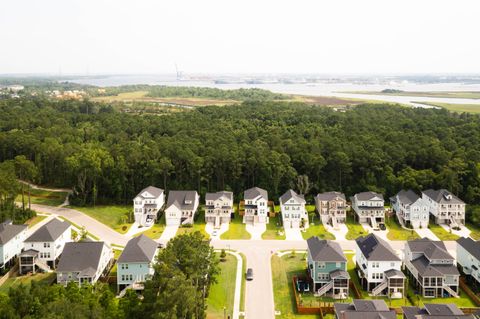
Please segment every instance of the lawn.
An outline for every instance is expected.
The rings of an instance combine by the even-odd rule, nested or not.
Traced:
[[[389,232],[387,234],[387,238],[391,240],[412,240],[420,238],[420,237],[413,229],[411,230],[407,230],[401,227],[401,226],[394,217],[391,217],[386,219],[386,224],[388,228]]]
[[[270,217],[269,222],[266,226],[266,230],[262,235],[262,239],[267,239],[282,240],[286,239],[285,231],[284,230],[282,226],[281,218],[282,218],[280,213],[277,213],[275,217]]]
[[[417,103],[434,106],[443,108],[453,112],[462,113],[468,113],[479,114],[480,112],[480,104],[461,104],[445,103],[419,102],[414,102]]]
[[[466,225],[467,228],[471,231],[470,236],[472,239],[476,240],[480,240],[480,227],[471,223],[467,222]]]
[[[37,224],[46,218],[47,218],[47,216],[41,215],[36,215],[25,222],[26,226],[27,224],[29,228],[30,228]]]
[[[470,308],[477,308],[476,304],[468,297],[464,291],[460,289],[460,297],[458,298],[453,297],[445,298],[425,298],[415,293],[414,289],[410,285],[408,288],[408,294],[411,295],[414,300],[414,305],[422,307],[426,303],[430,303],[447,304],[451,303],[455,304],[459,307]]]
[[[245,297],[246,285],[246,281],[245,276],[242,276],[241,299],[240,297],[240,311],[245,311]],[[242,259],[242,274],[246,274],[246,267],[247,263],[245,255],[238,253],[241,255]]]
[[[163,212],[162,215],[158,221],[151,227],[147,230],[143,232],[136,235],[137,236],[143,234],[152,239],[159,239],[161,236],[165,228],[166,223],[165,220],[165,215]]]
[[[313,218],[309,217],[309,223],[310,221],[309,229],[308,227],[304,233],[302,230],[302,237],[306,240],[313,236],[317,236],[321,239],[334,240],[335,236],[326,230],[322,223],[321,222],[318,215],[316,213]],[[306,205],[306,209],[308,213],[309,216],[313,215],[315,212],[315,205]]]
[[[192,226],[190,227],[179,227],[176,235],[178,235],[190,233],[197,231],[198,231],[203,234],[206,238],[210,238],[210,237],[205,230],[206,223],[205,222],[204,208],[203,207],[199,207],[197,214],[197,215]]]
[[[66,192],[56,192],[39,189],[35,189],[31,188],[30,192],[31,196],[31,204],[38,204],[52,206],[58,206],[64,203],[66,198],[67,194]],[[24,200],[25,206],[28,207],[28,186],[25,186],[24,191],[25,189]],[[22,199],[21,191],[20,194],[16,196],[16,201],[21,203]]]
[[[246,231],[246,226],[243,222],[243,218],[237,213],[235,213],[234,217],[231,221],[229,225],[229,229],[225,233],[221,234],[220,238],[223,240],[243,239],[246,240],[250,239],[251,237],[250,233]]]
[[[132,212],[132,205],[99,205],[94,207],[88,207],[70,206],[70,208],[75,209],[82,212],[104,224],[118,232],[124,235],[128,230],[132,224],[127,223],[128,219],[128,214]]]
[[[354,220],[353,215],[352,217],[353,212],[351,212],[347,214],[347,221],[346,225],[348,229],[348,233],[346,235],[346,239],[349,240],[354,240],[358,238],[359,237],[368,235],[368,232],[364,229],[362,225]]]
[[[454,241],[458,239],[460,237],[450,232],[449,232],[439,225],[431,223],[430,222],[428,228],[442,241]]]
[[[224,319],[224,306],[226,315],[232,317],[233,313],[236,273],[237,261],[236,257],[227,253],[225,262],[220,262],[220,266],[221,272],[217,279],[219,281],[211,286],[207,300],[207,319]]]
[[[18,286],[21,284],[25,285],[29,285],[33,281],[37,281],[41,284],[51,285],[56,278],[56,274],[52,272],[50,273],[38,273],[31,275],[27,275],[9,278],[0,288],[0,292],[8,292],[9,288]]]

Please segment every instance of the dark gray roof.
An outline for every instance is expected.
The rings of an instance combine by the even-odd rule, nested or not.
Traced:
[[[313,260],[316,261],[344,262],[348,261],[347,260],[339,244],[336,242],[328,240],[320,240],[317,236],[311,237],[307,240],[308,249]]]
[[[291,189],[287,191],[279,198],[280,202],[280,203],[284,203],[293,198],[294,199],[298,202],[301,203],[305,204],[306,202],[304,198],[304,195],[300,195]]]
[[[157,251],[158,243],[143,234],[130,240],[129,240],[118,260],[119,263],[149,263],[154,260],[156,251]]]
[[[420,197],[414,192],[411,190],[401,190],[401,191],[397,193],[396,197],[398,197],[399,201],[400,201],[404,204],[407,205],[415,203]]]
[[[428,314],[433,315],[463,315],[464,313],[454,304],[424,304],[424,307]]]
[[[447,190],[446,189],[432,190],[434,189],[429,189],[425,191],[422,192],[426,195],[438,203],[459,204],[463,204],[465,203],[456,196]]]
[[[476,241],[469,237],[468,238],[462,237],[457,240],[457,244],[461,246],[468,252],[478,260],[480,260],[480,242]]]
[[[355,240],[358,246],[367,260],[372,261],[399,261],[401,260],[394,252],[388,243],[387,243],[382,239],[373,234],[370,234],[364,237],[360,237]]]
[[[357,200],[361,200],[363,201],[367,200],[371,200],[377,197],[381,200],[384,200],[383,195],[375,192],[369,191],[368,192],[364,192],[358,193],[354,196]]]
[[[466,315],[454,304],[425,304],[424,308],[414,307],[402,307],[402,311],[406,319],[441,319],[445,318],[466,319],[474,318],[474,315]]]
[[[15,225],[7,223],[1,223],[0,226],[0,244],[3,245],[7,243],[13,238],[29,227],[26,225]]]
[[[390,269],[390,270],[385,271],[385,276],[388,278],[406,278],[405,274],[402,271],[394,269]]]
[[[452,260],[454,259],[448,252],[445,245],[442,241],[434,241],[428,238],[419,239],[408,241],[407,244],[412,252],[423,253],[429,260],[436,259],[443,259]]]
[[[59,238],[71,225],[68,221],[61,221],[56,218],[52,219],[52,220],[41,227],[30,236],[30,237],[25,240],[25,242],[52,242]]]
[[[329,274],[332,279],[339,278],[339,277],[343,278],[350,279],[350,276],[348,272],[343,270],[338,269],[333,271]]]
[[[332,192],[328,192],[320,193],[316,196],[317,200],[322,201],[331,201],[337,199],[335,198],[340,198],[341,200],[346,201],[345,195],[344,194],[339,192],[331,191]]]
[[[389,309],[384,300],[359,300],[357,299],[353,301],[353,304],[349,304],[335,303],[334,307],[337,318],[348,319],[396,319],[396,315],[395,311]]]
[[[102,252],[104,246],[104,242],[88,241],[84,241],[82,242],[72,242],[66,243],[60,258],[57,270],[59,272],[80,272],[84,276],[90,276],[94,274],[99,266]]]
[[[137,197],[141,197],[143,198],[142,194],[146,191],[151,194],[156,198],[163,194],[164,192],[164,190],[153,186],[149,186],[140,191]]]
[[[168,195],[167,208],[173,205],[177,206],[179,209],[184,210],[191,210],[193,209],[195,204],[195,200],[197,196],[197,192],[195,191],[186,191],[180,190],[182,191],[170,191]],[[190,203],[186,202],[190,201]]]
[[[258,187],[255,187],[245,190],[244,195],[244,199],[247,200],[254,199],[259,196],[260,196],[266,200],[268,200],[268,192],[265,190]]]
[[[210,193],[206,193],[205,198],[207,200],[216,200],[222,197],[223,196],[225,196],[228,200],[233,201],[233,193],[228,191],[218,191],[220,192]]]
[[[412,261],[411,263],[415,268],[421,276],[425,276],[440,277],[446,275],[459,275],[457,267],[451,264],[431,264],[426,257],[422,256]]]

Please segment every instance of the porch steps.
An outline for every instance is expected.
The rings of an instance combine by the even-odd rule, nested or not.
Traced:
[[[459,298],[459,295],[453,290],[448,286],[447,285],[443,285],[444,290],[448,292],[448,293],[456,298]]]
[[[317,296],[321,296],[328,292],[329,290],[333,288],[333,280],[330,281],[330,282],[320,288],[316,293]]]
[[[337,218],[334,216],[330,217],[332,218],[332,225],[333,229],[338,230],[338,225]]]
[[[373,289],[372,288],[371,294],[374,296],[376,296],[382,292],[388,286],[388,282],[386,279],[383,281]]]
[[[35,264],[37,267],[45,272],[49,273],[52,272],[51,268],[44,262],[38,259],[35,262]]]
[[[377,229],[377,224],[375,218],[376,217],[370,217],[371,223],[373,229]]]

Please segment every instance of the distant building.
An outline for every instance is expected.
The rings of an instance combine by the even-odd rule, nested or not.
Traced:
[[[462,312],[455,304],[424,304],[424,308],[414,307],[402,307],[403,317],[405,319],[439,319],[443,318],[448,319],[475,319],[476,317],[471,314],[467,315]]]
[[[465,203],[457,197],[447,190],[443,189],[437,190],[430,189],[422,192],[422,197],[428,204],[430,213],[434,219],[436,224],[448,224],[453,227],[465,224]]]
[[[319,213],[321,220],[323,224],[329,224],[336,229],[337,223],[346,223],[346,199],[344,193],[337,192],[331,191],[333,192],[326,192],[318,194],[315,198],[315,203],[318,214]]]
[[[244,208],[245,210],[243,220],[244,223],[254,224],[259,223],[268,223],[269,221],[268,193],[267,191],[258,187],[255,187],[245,190],[244,195]]]
[[[134,199],[134,216],[135,222],[141,226],[151,226],[156,220],[159,212],[165,204],[165,194],[163,189],[158,188],[150,186],[142,190]]]
[[[305,207],[306,202],[303,195],[299,195],[291,189],[286,192],[280,197],[280,206],[282,217],[283,224],[284,228],[308,228],[308,216]]]
[[[427,228],[429,221],[429,205],[427,201],[423,198],[419,196],[411,190],[406,191],[402,190],[394,196],[390,198],[390,201],[398,219],[401,225],[408,226],[416,229],[419,228]]]
[[[231,215],[233,212],[233,193],[226,191],[222,191],[214,193],[206,193],[205,200],[206,203],[205,208],[205,222],[213,224],[215,228],[219,228],[223,224],[228,224],[230,221]]]
[[[22,252],[24,245],[24,241],[27,235],[27,225],[13,225],[11,221],[6,221],[0,224],[0,269],[4,268],[8,265],[13,263],[18,255]]]
[[[168,195],[168,199],[165,211],[166,225],[177,225],[194,224],[194,217],[197,211],[199,204],[199,194],[195,191],[170,191]]]
[[[373,229],[377,229],[379,224],[384,224],[385,220],[385,216],[384,201],[383,195],[378,193],[369,191],[356,194],[351,198],[352,207],[355,212],[356,216],[356,220],[360,223],[369,223]]]
[[[395,310],[390,310],[384,300],[372,300],[354,299],[352,304],[338,303],[334,303],[335,318],[338,319],[396,319],[397,317]]]

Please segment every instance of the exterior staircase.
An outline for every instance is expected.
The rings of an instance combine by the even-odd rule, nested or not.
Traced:
[[[373,296],[377,296],[379,294],[386,288],[387,288],[388,284],[387,278],[386,280],[385,278],[382,282],[373,289],[372,289],[371,293]]]
[[[378,228],[377,225],[375,218],[376,217],[370,217],[372,228],[374,229]]]
[[[330,282],[320,288],[316,293],[317,296],[321,296],[328,292],[329,290],[333,288],[333,280],[330,281]]]
[[[458,293],[457,293],[448,286],[447,285],[443,285],[443,289],[448,292],[448,293],[456,298],[460,298],[459,297]]]
[[[37,267],[45,272],[49,273],[52,272],[51,268],[44,262],[37,258],[35,261],[35,264]]]
[[[459,227],[457,222],[456,221],[452,215],[450,218],[450,228],[452,228]]]
[[[220,217],[216,218],[215,217],[214,227],[215,229],[219,229],[220,227]]]
[[[338,225],[337,218],[334,216],[332,216],[332,225],[333,229],[338,230]]]

